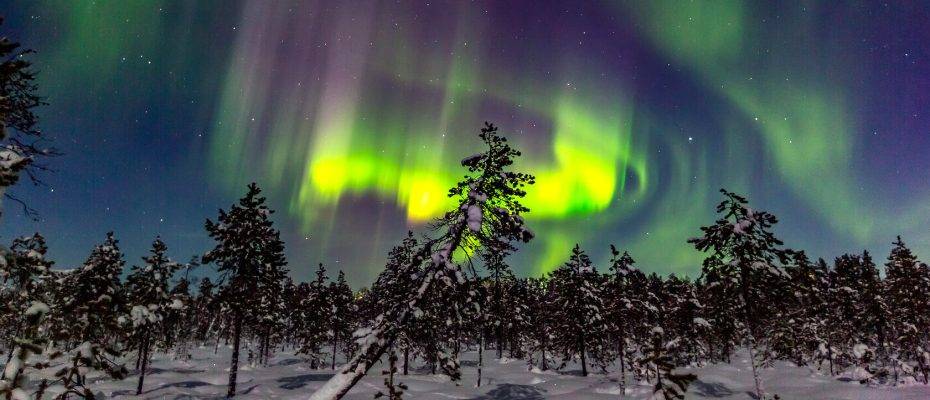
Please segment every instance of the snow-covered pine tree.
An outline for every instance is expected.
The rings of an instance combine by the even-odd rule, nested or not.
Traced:
[[[819,364],[826,360],[828,369],[832,375],[853,364],[852,349],[859,342],[867,345],[876,344],[872,335],[866,333],[867,329],[858,325],[866,319],[864,314],[868,304],[864,300],[864,282],[873,276],[868,268],[863,268],[861,256],[853,254],[845,254],[834,259],[833,267],[827,274],[828,283],[827,308],[832,311],[824,316],[828,330],[827,335],[828,341],[818,351],[817,357]],[[878,279],[877,270],[874,279]]]
[[[505,298],[504,302],[508,308],[508,319],[505,325],[505,341],[509,351],[508,355],[513,358],[525,358],[525,353],[526,343],[524,339],[526,337],[525,333],[531,329],[530,320],[531,297],[529,284],[527,279],[518,279],[514,278],[505,289]]]
[[[884,296],[890,311],[888,320],[895,351],[891,356],[903,363],[914,362],[920,366],[923,382],[927,382],[927,366],[923,364],[922,360],[927,344],[928,333],[930,329],[930,287],[926,273],[927,267],[921,263],[898,235],[885,265]],[[892,373],[897,383],[901,371],[894,367],[898,363],[894,361]]]
[[[790,359],[798,366],[817,360],[818,350],[829,345],[828,330],[825,317],[829,311],[826,298],[828,286],[826,266],[822,263],[812,263],[803,251],[793,252],[786,269],[788,276],[788,290],[784,306],[776,311],[778,315],[775,319],[776,330],[772,339],[773,348],[784,358]]]
[[[889,312],[887,302],[883,294],[883,286],[878,270],[869,253],[865,250],[862,255],[846,254],[836,258],[833,271],[828,275],[830,282],[828,299],[830,311],[825,317],[830,330],[831,345],[824,350],[832,373],[858,363],[858,358],[852,352],[857,345],[864,345],[873,350],[878,361],[885,365],[889,364],[891,353],[889,347],[894,346],[888,327]],[[822,359],[824,351],[820,351]]]
[[[449,271],[443,271],[440,279],[423,296],[432,300],[421,306],[407,323],[404,328],[411,337],[417,352],[430,367],[433,374],[439,369],[454,380],[459,378],[458,356],[463,345],[473,339],[476,325],[480,325],[482,319],[480,302],[483,294],[478,292],[479,280],[468,280],[458,265],[450,271],[456,271],[456,275],[446,275]]]
[[[738,308],[744,334],[748,345],[755,384],[755,394],[760,400],[765,397],[759,370],[761,359],[757,358],[758,350],[766,350],[765,343],[767,336],[767,310],[763,302],[766,282],[774,277],[779,277],[784,273],[775,263],[785,261],[786,252],[779,247],[783,244],[771,231],[778,218],[767,212],[750,209],[745,198],[734,193],[721,189],[724,199],[715,209],[721,216],[714,225],[701,227],[703,236],[688,240],[699,251],[708,253],[702,265],[705,275],[712,271],[717,272],[722,279],[718,284],[735,286],[731,292],[738,294]]]
[[[284,290],[288,277],[287,263],[284,253],[284,243],[280,238],[279,232],[275,230],[269,234],[267,241],[262,250],[263,263],[260,267],[257,298],[252,299],[256,302],[252,326],[254,332],[258,337],[258,362],[264,364],[270,358],[276,340],[279,340],[285,328],[286,316]]]
[[[664,281],[663,315],[662,319],[665,330],[665,338],[668,342],[667,347],[671,361],[676,365],[683,365],[696,364],[705,359],[707,354],[705,343],[700,339],[705,336],[708,327],[703,317],[703,305],[698,301],[693,283],[688,278],[681,278],[674,274],[670,274]]]
[[[788,343],[791,350],[784,348],[784,339],[792,336],[788,332],[796,329],[796,313],[792,311],[795,307],[796,299],[789,275],[782,267],[767,276],[766,280],[757,282],[759,289],[758,303],[762,309],[759,321],[764,321],[766,328],[762,334],[766,335],[760,341],[766,345],[757,347],[757,357],[760,361],[760,366],[772,366],[776,360],[785,358],[799,347],[796,343]],[[793,251],[785,250],[784,265],[790,265],[790,259]]]
[[[130,309],[130,350],[134,349],[137,353],[137,365],[139,373],[136,395],[141,395],[152,350],[156,343],[160,339],[159,335],[165,332],[163,325],[171,310],[182,308],[181,299],[173,298],[170,293],[170,280],[182,265],[171,260],[167,255],[167,246],[158,236],[154,241],[148,255],[143,257],[143,266],[132,266],[126,282],[126,295]]]
[[[527,290],[527,298],[525,302],[527,306],[526,321],[527,329],[523,333],[522,340],[525,344],[530,365],[534,365],[534,353],[539,353],[538,361],[535,366],[544,371],[549,369],[548,361],[554,352],[554,334],[557,304],[551,280],[544,277],[542,278],[529,278],[525,279]]]
[[[210,337],[216,318],[216,308],[218,304],[215,300],[215,285],[209,277],[203,277],[198,285],[198,293],[194,301],[193,310],[195,322],[195,339],[199,340],[202,344]]]
[[[53,319],[58,323],[49,334],[54,344],[66,346],[67,353],[54,350],[49,352],[49,360],[55,360],[64,357],[65,361],[55,373],[56,382],[64,387],[64,394],[92,400],[96,396],[88,384],[88,373],[95,370],[103,372],[115,379],[123,379],[127,373],[125,367],[115,361],[123,355],[118,342],[122,330],[121,323],[127,314],[126,304],[120,278],[125,263],[114,234],[109,232],[104,243],[96,246],[81,268],[63,276],[63,282],[60,286],[61,298],[52,308]]]
[[[632,289],[634,280],[632,275],[639,272],[635,267],[635,260],[625,251],[621,254],[615,246],[611,243],[610,248],[611,257],[608,277],[604,289],[607,325],[610,335],[616,346],[616,354],[619,358],[621,386],[626,386],[625,378],[631,350],[630,344],[633,338],[634,327],[643,323],[642,316],[643,308],[638,299],[634,298]]]
[[[348,357],[351,352],[351,346],[353,343],[351,339],[354,328],[354,320],[355,308],[353,291],[346,281],[344,272],[340,270],[335,281],[330,283],[328,290],[328,295],[331,311],[329,314],[328,326],[331,333],[331,346],[332,350],[331,359],[331,369],[335,369],[337,353],[341,352],[338,345],[342,345],[342,353]]]
[[[112,345],[116,343],[121,329],[118,323],[118,318],[126,313],[126,304],[121,281],[121,276],[125,262],[113,232],[108,232],[104,243],[95,247],[91,254],[80,269],[70,276],[75,295],[70,304],[63,305],[63,313],[73,316],[71,329],[77,329],[73,336],[79,342],[93,341],[95,343]]]
[[[419,242],[409,230],[402,243],[390,251],[385,268],[378,276],[370,291],[369,309],[364,313],[369,320],[388,311],[406,298],[413,291],[417,289],[417,283],[416,279],[422,266],[415,260]],[[410,354],[414,346],[413,337],[411,329],[412,324],[408,324],[398,331],[394,346],[403,349],[403,374],[407,375],[409,370]]]
[[[605,313],[601,291],[601,277],[588,257],[576,243],[568,262],[553,272],[551,276],[557,304],[554,332],[554,346],[562,356],[561,370],[569,361],[578,359],[581,364],[583,377],[588,375],[588,361],[603,368],[609,360],[607,325],[604,315]]]
[[[307,294],[301,302],[300,307],[303,329],[298,335],[299,347],[298,353],[310,358],[310,367],[314,369],[324,366],[323,348],[330,340],[329,322],[332,306],[327,283],[328,279],[324,265],[320,263],[316,272],[316,279],[310,283]]]
[[[636,364],[640,369],[644,370],[643,375],[654,377],[652,400],[660,400],[683,399],[688,387],[698,377],[690,373],[676,373],[674,363],[669,353],[674,345],[664,339],[665,333],[661,327],[652,327],[649,344]]]
[[[44,237],[38,233],[14,239],[8,251],[0,248],[0,332],[8,341],[7,349],[12,351],[16,339],[22,337],[28,325],[23,312],[36,301],[43,301],[41,290],[42,281],[48,278],[50,269],[53,263],[46,259],[47,248]]]
[[[41,354],[47,341],[39,332],[43,318],[48,311],[47,299],[41,288],[43,280],[50,278],[50,268],[53,263],[45,258],[47,251],[44,238],[36,232],[34,235],[15,239],[9,251],[0,251],[0,300],[4,309],[0,314],[0,321],[3,327],[1,332],[9,337],[6,361],[6,367],[0,376],[0,396],[6,399],[28,398],[25,387],[27,383],[27,370],[43,368],[42,362],[29,362],[33,356]]]
[[[202,261],[206,263],[216,263],[220,274],[225,283],[220,290],[219,295],[225,313],[228,317],[232,327],[233,349],[229,376],[228,397],[235,396],[241,341],[245,325],[255,321],[257,308],[254,295],[260,292],[261,285],[266,264],[274,264],[282,262],[277,257],[280,243],[279,234],[269,217],[273,212],[265,203],[265,198],[260,195],[261,191],[257,184],[253,183],[248,186],[247,194],[231,207],[229,211],[220,210],[217,221],[206,220],[205,226],[210,236],[216,241],[216,246],[204,255]]]
[[[162,336],[165,350],[175,348],[175,358],[185,360],[190,359],[190,346],[196,323],[193,305],[193,297],[191,293],[189,271],[193,267],[191,263],[183,265],[185,273],[179,277],[177,281],[171,289],[169,295],[174,306],[170,308],[162,324]]]
[[[729,362],[731,354],[738,345],[740,324],[738,295],[736,287],[729,278],[724,276],[718,270],[707,270],[702,273],[697,285],[698,297],[704,307],[703,318],[709,325],[708,331],[702,340],[708,347],[709,360]]]
[[[415,263],[427,262],[422,272],[417,274],[418,288],[384,314],[377,317],[370,325],[359,332],[360,351],[342,370],[309,398],[313,400],[331,400],[340,398],[365,375],[370,368],[395,341],[400,330],[428,300],[424,296],[435,291],[434,286],[445,286],[456,293],[467,278],[454,260],[458,251],[467,250],[471,255],[485,248],[492,251],[515,250],[511,242],[518,240],[527,242],[534,236],[524,225],[522,214],[529,210],[519,202],[525,194],[524,188],[535,179],[530,175],[508,171],[520,152],[511,148],[494,124],[487,123],[479,135],[486,147],[485,152],[468,157],[461,164],[468,169],[468,175],[449,191],[449,196],[457,200],[457,206],[434,223],[434,237],[426,242],[417,254]]]
[[[504,260],[507,255],[506,251],[490,251],[483,254],[484,267],[487,272],[487,278],[490,285],[489,298],[486,304],[487,310],[486,314],[489,325],[493,331],[495,346],[498,358],[502,358],[506,325],[510,319],[510,315],[511,305],[505,303],[505,289],[512,281],[514,277],[509,267]]]

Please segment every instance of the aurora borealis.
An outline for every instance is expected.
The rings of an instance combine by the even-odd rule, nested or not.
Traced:
[[[7,18],[2,30],[38,51],[33,57],[48,104],[40,113],[43,127],[66,155],[56,159],[46,187],[17,189],[44,217],[37,224],[12,215],[2,225],[3,238],[39,230],[46,234],[59,264],[76,264],[107,230],[115,230],[133,262],[153,236],[161,234],[175,258],[184,259],[208,248],[202,220],[236,200],[253,179],[266,190],[284,234],[295,278],[306,278],[317,261],[345,271],[354,285],[368,284],[407,229],[418,230],[449,206],[445,194],[463,172],[457,161],[477,151],[476,131],[484,120],[495,122],[525,154],[518,167],[538,177],[526,200],[529,224],[538,236],[511,261],[520,274],[539,274],[560,264],[577,241],[597,260],[606,260],[608,243],[629,250],[643,270],[695,274],[702,257],[684,242],[710,221],[720,186],[748,195],[752,204],[780,216],[777,233],[791,246],[825,258],[865,248],[883,256],[898,233],[923,254],[930,252],[930,69],[927,65],[930,10],[920,5],[740,2],[609,2],[322,1],[280,2],[248,0],[203,2],[11,2],[0,9]]]

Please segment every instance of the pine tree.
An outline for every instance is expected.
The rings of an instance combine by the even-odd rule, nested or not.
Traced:
[[[213,324],[216,320],[214,311],[217,305],[215,298],[215,284],[207,277],[203,277],[198,285],[198,294],[194,302],[193,311],[195,315],[196,327],[195,338],[201,341],[205,341],[209,336],[213,329]]]
[[[772,345],[781,357],[789,359],[799,366],[804,365],[809,361],[818,359],[818,351],[830,345],[826,316],[828,312],[828,272],[824,262],[813,264],[803,252],[793,252],[786,271],[788,275],[788,292],[779,309],[776,310],[777,316],[773,319],[777,329],[772,340]]]
[[[44,237],[35,232],[35,235],[15,238],[9,250],[0,252],[0,331],[9,341],[8,349],[12,351],[14,347],[13,342],[22,336],[28,325],[23,311],[37,301],[44,302],[41,290],[42,281],[48,278],[50,269],[53,263],[46,259],[47,248]]]
[[[457,200],[458,205],[435,222],[434,238],[427,241],[417,252],[414,263],[428,262],[421,273],[417,273],[418,288],[384,315],[378,316],[362,333],[360,351],[343,369],[312,396],[313,400],[339,399],[353,386],[384,353],[396,339],[399,331],[429,301],[425,295],[448,292],[459,293],[467,278],[454,258],[460,250],[473,254],[484,249],[489,251],[514,250],[513,241],[529,241],[533,235],[524,225],[522,214],[528,211],[519,201],[525,195],[524,186],[533,183],[533,176],[508,170],[520,153],[512,148],[494,125],[487,123],[479,136],[487,147],[486,152],[465,158],[461,164],[468,169],[468,175],[449,191],[449,195]],[[433,288],[441,286],[451,290],[439,292]]]
[[[526,278],[527,295],[526,306],[527,304],[526,324],[528,328],[523,334],[523,340],[526,344],[529,355],[529,362],[533,364],[533,353],[539,352],[538,367],[544,371],[549,369],[548,361],[554,350],[553,346],[557,304],[551,280],[544,278]]]
[[[666,342],[664,338],[665,332],[661,327],[656,327],[651,330],[651,337],[650,344],[642,357],[637,363],[639,367],[655,378],[651,400],[683,399],[688,387],[697,377],[693,374],[687,373],[683,374],[674,372],[675,367],[669,354],[670,346],[673,346],[672,342]]]
[[[225,282],[219,293],[226,315],[229,317],[232,327],[233,348],[227,397],[235,397],[241,338],[246,324],[254,323],[260,303],[253,301],[254,294],[261,292],[263,276],[267,264],[278,265],[283,261],[278,258],[282,249],[278,233],[269,217],[274,212],[265,205],[265,198],[260,196],[261,190],[253,183],[248,186],[248,193],[227,211],[220,210],[217,222],[207,220],[205,225],[210,237],[216,241],[216,246],[203,256],[203,263],[217,263],[218,270]]]
[[[532,328],[531,313],[532,303],[530,282],[526,279],[518,279],[514,278],[510,284],[506,287],[504,303],[507,305],[509,319],[506,324],[506,331],[505,340],[508,344],[510,357],[518,358],[522,358],[526,356],[525,351],[527,334]]]
[[[568,361],[578,358],[581,364],[583,377],[588,375],[588,355],[592,356],[594,363],[603,367],[608,360],[609,351],[606,344],[607,330],[602,299],[600,277],[587,255],[576,245],[568,262],[552,273],[553,288],[558,306],[554,332],[554,346],[562,355],[563,361],[560,368],[564,367]]]
[[[343,344],[343,347],[347,350],[352,337],[353,327],[353,323],[352,316],[355,312],[354,307],[354,298],[352,290],[346,282],[344,272],[340,271],[335,282],[331,282],[328,291],[328,296],[332,310],[329,314],[329,319],[328,324],[331,334],[332,350],[331,369],[335,369],[336,358],[339,344]],[[344,351],[346,355],[350,351]]]
[[[704,307],[703,318],[708,323],[710,332],[704,340],[708,347],[709,358],[713,361],[729,361],[730,357],[738,343],[740,323],[739,310],[739,298],[736,285],[733,285],[729,277],[724,277],[718,270],[708,270],[703,272],[697,286],[699,299]]]
[[[702,227],[703,236],[689,240],[699,251],[709,253],[702,266],[704,273],[717,272],[722,279],[719,284],[727,286],[735,284],[734,290],[738,295],[738,305],[739,314],[749,349],[755,385],[756,396],[761,399],[765,397],[758,370],[763,360],[757,358],[757,353],[765,348],[767,310],[763,302],[764,286],[772,277],[779,278],[783,273],[775,263],[786,259],[786,252],[780,249],[782,242],[770,231],[777,222],[776,216],[764,211],[758,211],[748,208],[746,199],[733,193],[721,189],[725,199],[715,209],[721,216],[714,225]]]
[[[26,56],[34,51],[21,48],[20,44],[4,36],[0,38],[0,190],[7,198],[20,203],[28,216],[35,217],[35,211],[5,189],[16,184],[24,171],[33,182],[39,182],[35,171],[47,169],[41,162],[42,158],[59,154],[54,149],[41,147],[48,140],[37,127],[38,118],[34,112],[35,108],[44,104],[37,93],[36,76],[31,63]]]
[[[411,292],[417,289],[416,279],[420,271],[421,264],[416,261],[416,253],[419,247],[419,242],[409,230],[407,235],[400,245],[393,248],[389,254],[385,268],[372,286],[369,305],[370,310],[365,310],[366,320],[371,320],[397,306]],[[408,375],[410,353],[414,346],[413,321],[399,329],[394,345],[403,349],[404,358],[403,363],[403,374]]]
[[[494,331],[495,345],[498,359],[502,357],[504,342],[505,326],[511,318],[507,313],[511,309],[510,305],[505,303],[505,286],[509,284],[514,278],[513,274],[503,259],[507,256],[506,252],[500,252],[490,251],[483,254],[484,262],[484,267],[488,274],[488,280],[491,286],[489,293],[491,296],[487,304],[488,309],[486,314],[489,322]]]
[[[125,366],[115,363],[122,355],[118,340],[122,331],[121,322],[125,320],[126,305],[120,279],[124,263],[122,254],[111,231],[103,244],[96,246],[81,268],[63,276],[62,297],[52,309],[53,318],[58,321],[57,327],[53,327],[50,336],[54,343],[66,345],[70,350],[66,353],[55,350],[48,352],[50,361],[65,357],[66,361],[55,373],[56,380],[65,388],[64,394],[89,399],[96,397],[88,383],[88,372],[101,371],[115,379],[123,379],[126,374]],[[78,343],[77,347],[71,347],[71,343]]]
[[[707,353],[706,344],[700,339],[706,336],[707,330],[706,321],[702,318],[704,310],[702,304],[698,301],[694,285],[690,280],[671,274],[663,283],[665,295],[663,299],[661,308],[663,313],[660,317],[665,331],[665,339],[669,343],[666,347],[672,362],[676,365],[685,365],[696,363],[706,358]]]
[[[114,234],[109,232],[104,243],[95,247],[91,254],[80,269],[67,276],[68,280],[67,286],[73,289],[73,295],[66,304],[62,305],[61,312],[69,317],[70,322],[66,336],[74,339],[78,342],[90,342],[98,344],[114,345],[120,332],[119,317],[126,314],[126,303],[120,278],[125,263]]]
[[[923,374],[923,381],[927,381],[927,366],[922,363],[923,354],[926,347],[930,315],[930,293],[926,272],[927,267],[918,261],[916,257],[898,236],[896,241],[886,264],[885,295],[889,309],[889,328],[893,335],[891,339],[896,350],[892,356],[894,377],[897,382],[899,371],[894,365],[907,363],[911,360],[918,362]]]
[[[621,253],[614,245],[610,245],[611,258],[608,276],[604,292],[608,325],[607,328],[616,344],[616,353],[619,358],[621,385],[625,386],[626,369],[629,355],[632,350],[630,344],[634,337],[634,327],[643,323],[642,312],[645,308],[632,294],[637,280],[635,276],[643,274],[635,268],[635,260],[626,252]]]
[[[169,284],[170,280],[180,268],[179,264],[171,261],[167,254],[167,245],[158,237],[152,244],[149,255],[142,258],[144,262],[143,266],[133,266],[127,278],[127,295],[130,307],[132,347],[136,349],[138,354],[137,361],[139,376],[136,395],[141,395],[152,350],[160,332],[164,332],[163,326],[172,309],[182,308],[180,299],[171,296]]]
[[[836,258],[833,271],[828,276],[830,282],[829,289],[829,312],[825,317],[832,333],[828,336],[832,342],[826,349],[826,358],[830,364],[831,374],[837,369],[841,370],[859,362],[853,351],[857,345],[863,345],[875,351],[876,358],[886,365],[891,354],[887,351],[891,338],[889,334],[888,319],[889,312],[878,270],[869,254],[866,250],[862,255],[846,254]]]
[[[175,359],[190,360],[190,347],[196,324],[194,302],[190,287],[189,271],[194,266],[189,263],[184,265],[185,273],[179,277],[176,283],[169,292],[173,307],[169,308],[167,315],[163,320],[162,327],[163,342],[166,350],[175,348]]]
[[[307,294],[301,302],[300,307],[302,322],[304,328],[299,334],[298,339],[301,343],[298,353],[310,357],[310,367],[314,369],[323,366],[323,346],[330,341],[329,322],[331,318],[330,314],[333,308],[328,287],[325,267],[320,263],[316,272],[316,279],[307,287]]]
[[[288,276],[287,263],[284,254],[284,244],[278,232],[275,231],[269,235],[262,251],[262,256],[263,263],[260,267],[257,298],[253,299],[257,303],[254,312],[254,320],[252,324],[258,336],[259,342],[259,363],[266,363],[274,347],[273,342],[281,336],[285,328],[286,315],[284,291]]]
[[[9,251],[0,255],[0,300],[6,309],[0,312],[0,322],[9,340],[9,354],[6,360],[6,367],[0,377],[0,396],[6,399],[27,398],[26,388],[27,370],[44,368],[42,362],[29,362],[34,355],[41,355],[46,341],[39,333],[42,320],[49,310],[48,301],[41,287],[43,280],[50,278],[50,268],[53,263],[45,259],[47,251],[44,238],[36,232],[34,235],[15,239]]]

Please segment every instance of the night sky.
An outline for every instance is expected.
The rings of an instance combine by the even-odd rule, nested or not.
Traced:
[[[110,229],[115,231],[130,262],[135,264],[156,235],[161,235],[174,258],[182,261],[211,247],[202,222],[235,201],[253,179],[265,189],[286,243],[293,277],[307,279],[318,261],[345,272],[355,286],[368,284],[383,265],[387,250],[409,229],[424,233],[424,223],[449,207],[445,193],[463,172],[457,161],[479,150],[476,133],[484,120],[495,122],[525,154],[517,167],[538,177],[526,200],[529,226],[538,236],[511,261],[520,274],[540,274],[564,261],[577,241],[597,260],[606,261],[609,242],[630,251],[643,270],[697,275],[702,257],[685,242],[711,222],[720,187],[748,195],[752,206],[771,211],[781,219],[776,231],[788,246],[831,259],[842,252],[870,250],[883,260],[898,233],[923,257],[930,254],[930,8],[920,2],[843,4],[836,2],[556,2],[332,1],[286,2],[225,0],[210,2],[152,1],[106,2],[2,1],[3,32],[37,51],[33,57],[47,105],[40,110],[40,126],[65,155],[50,161],[57,172],[43,175],[47,187],[20,185],[12,190],[40,212],[42,220],[32,223],[7,201],[0,233],[3,242],[38,229],[49,239],[50,255],[62,268],[79,264]]]

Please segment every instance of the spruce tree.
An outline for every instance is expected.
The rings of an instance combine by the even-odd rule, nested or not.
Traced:
[[[583,377],[588,375],[588,357],[592,355],[594,363],[602,366],[606,364],[609,351],[606,345],[607,330],[602,299],[600,277],[588,256],[576,245],[573,249],[569,261],[553,272],[551,277],[557,305],[557,314],[554,331],[554,347],[561,353],[563,361],[560,368],[564,367],[568,362],[577,358],[581,364]]]
[[[7,348],[9,353],[6,359],[6,367],[0,376],[0,396],[6,399],[29,398],[26,392],[27,370],[43,368],[43,361],[30,362],[34,355],[40,355],[48,341],[40,334],[41,322],[49,310],[47,294],[42,291],[42,281],[51,278],[50,267],[54,264],[46,259],[47,248],[43,237],[39,233],[15,239],[8,252],[0,253],[0,290],[0,322],[3,326],[2,330],[9,339]]]
[[[788,292],[774,320],[776,331],[772,340],[773,346],[782,357],[793,361],[796,365],[801,366],[812,360],[817,360],[818,351],[830,344],[826,317],[829,310],[828,301],[828,272],[824,263],[812,263],[804,252],[792,252],[790,261],[786,270],[788,274]]]
[[[216,320],[215,311],[217,304],[215,300],[215,285],[209,277],[203,277],[198,285],[198,293],[195,299],[193,307],[196,328],[195,333],[195,338],[201,341],[206,341],[213,329],[213,325]]]
[[[15,340],[24,340],[23,335],[29,326],[23,313],[34,302],[45,302],[41,288],[42,282],[50,277],[50,269],[53,263],[46,259],[47,248],[44,237],[37,232],[31,236],[25,236],[14,239],[8,252],[2,252],[0,260],[0,331],[8,341],[7,349],[12,352]]]
[[[164,332],[164,323],[172,309],[180,308],[180,299],[176,299],[171,295],[169,286],[170,280],[181,266],[171,260],[167,255],[167,247],[160,238],[156,238],[148,255],[142,258],[144,263],[142,266],[133,266],[127,278],[127,297],[130,305],[132,347],[137,350],[137,364],[139,376],[136,395],[141,395],[148,366],[152,351],[159,334]]]
[[[779,247],[783,244],[771,231],[778,218],[767,212],[750,209],[745,198],[734,193],[721,189],[724,199],[715,210],[721,215],[714,225],[702,227],[703,236],[689,240],[697,250],[708,254],[701,267],[705,274],[715,272],[723,279],[718,283],[725,286],[735,286],[732,291],[738,295],[738,310],[743,333],[747,340],[755,385],[755,395],[762,400],[765,396],[758,370],[764,360],[756,356],[760,350],[766,351],[765,344],[768,314],[764,302],[765,284],[774,278],[778,279],[783,273],[776,263],[784,261],[787,253]]]
[[[331,343],[332,347],[331,362],[331,369],[335,369],[336,359],[340,344],[347,350],[352,342],[353,322],[352,316],[355,312],[353,292],[346,281],[344,272],[340,270],[335,281],[330,283],[328,290],[328,297],[332,310],[329,314],[328,326],[331,333]],[[342,351],[347,355],[349,351]]]
[[[652,400],[660,400],[683,399],[688,387],[698,377],[690,373],[676,373],[674,364],[669,353],[674,341],[667,342],[664,337],[665,333],[661,327],[654,327],[651,331],[650,343],[636,365],[646,372],[642,373],[654,377]]]
[[[621,386],[624,386],[629,354],[632,350],[630,345],[634,337],[634,328],[643,322],[642,317],[643,305],[632,295],[636,279],[633,275],[642,274],[635,267],[635,260],[626,252],[621,253],[614,245],[610,245],[610,251],[611,255],[609,273],[604,290],[605,302],[607,313],[608,329],[612,339],[616,344],[616,354],[619,358]]]
[[[421,266],[416,260],[416,253],[419,247],[419,242],[409,230],[407,234],[400,245],[396,246],[390,251],[385,268],[378,276],[370,291],[370,301],[365,314],[368,320],[387,312],[404,300],[409,293],[417,289],[417,279]],[[407,375],[409,370],[410,354],[414,347],[415,330],[412,321],[399,329],[395,342],[395,346],[403,349],[403,374]]]
[[[263,248],[261,258],[263,262],[259,269],[258,295],[252,300],[256,302],[251,325],[258,336],[259,344],[258,359],[260,363],[266,363],[274,347],[274,341],[280,338],[285,328],[286,317],[285,302],[285,286],[288,280],[287,262],[284,255],[284,244],[280,237],[279,232],[275,231],[270,233]]]
[[[557,303],[551,280],[546,278],[526,278],[527,298],[525,304],[527,305],[526,322],[527,329],[523,332],[523,340],[526,344],[529,355],[529,363],[533,365],[533,354],[539,352],[537,367],[544,371],[549,369],[548,360],[555,351],[553,343],[555,334]]]
[[[205,225],[210,237],[216,241],[216,246],[203,256],[203,263],[216,263],[224,284],[219,293],[224,312],[228,317],[232,327],[233,349],[229,377],[227,396],[232,398],[236,393],[236,379],[238,370],[241,341],[246,324],[253,324],[260,316],[256,314],[262,304],[254,301],[254,295],[261,292],[266,265],[280,265],[283,261],[279,258],[282,248],[278,233],[269,217],[274,212],[268,208],[257,184],[253,183],[248,186],[248,193],[227,211],[220,210],[216,223],[208,219]]]
[[[928,366],[923,365],[923,356],[926,348],[930,316],[930,288],[926,274],[926,268],[898,236],[885,266],[885,296],[889,310],[889,324],[895,351],[891,356],[894,379],[898,381],[899,368],[912,360],[917,363],[926,383]]]
[[[491,286],[489,292],[490,298],[487,304],[488,309],[486,314],[489,322],[494,332],[495,346],[498,358],[502,357],[504,342],[505,328],[510,319],[509,312],[511,308],[510,305],[505,303],[505,288],[514,278],[513,274],[504,260],[507,255],[506,252],[489,251],[483,254],[484,263],[484,267],[488,275],[488,280]]]
[[[321,262],[316,272],[316,279],[308,286],[307,294],[300,303],[300,312],[304,328],[299,334],[300,347],[298,353],[307,356],[310,360],[310,366],[314,369],[319,368],[324,364],[323,355],[323,348],[330,340],[331,333],[329,329],[330,314],[333,308],[327,283],[328,279],[325,268]]]
[[[121,323],[126,320],[127,310],[120,278],[124,264],[123,257],[113,233],[109,232],[104,243],[96,246],[82,267],[64,276],[60,287],[62,297],[52,309],[53,318],[58,322],[50,333],[51,340],[58,345],[66,346],[66,352],[55,350],[49,353],[49,360],[67,358],[55,373],[56,381],[64,387],[64,394],[89,399],[96,397],[88,382],[89,371],[100,371],[115,379],[123,379],[127,373],[125,367],[116,362],[122,355],[118,340],[122,332]],[[71,343],[77,343],[77,347],[71,347]]]
[[[72,332],[61,332],[63,336],[75,339],[78,343],[87,342],[104,345],[115,345],[121,330],[118,317],[127,314],[125,295],[121,281],[121,276],[125,262],[113,232],[108,232],[103,244],[96,246],[81,268],[68,276],[68,285],[73,291],[73,295],[66,304],[62,305],[61,312],[69,317],[70,326],[66,328]]]

